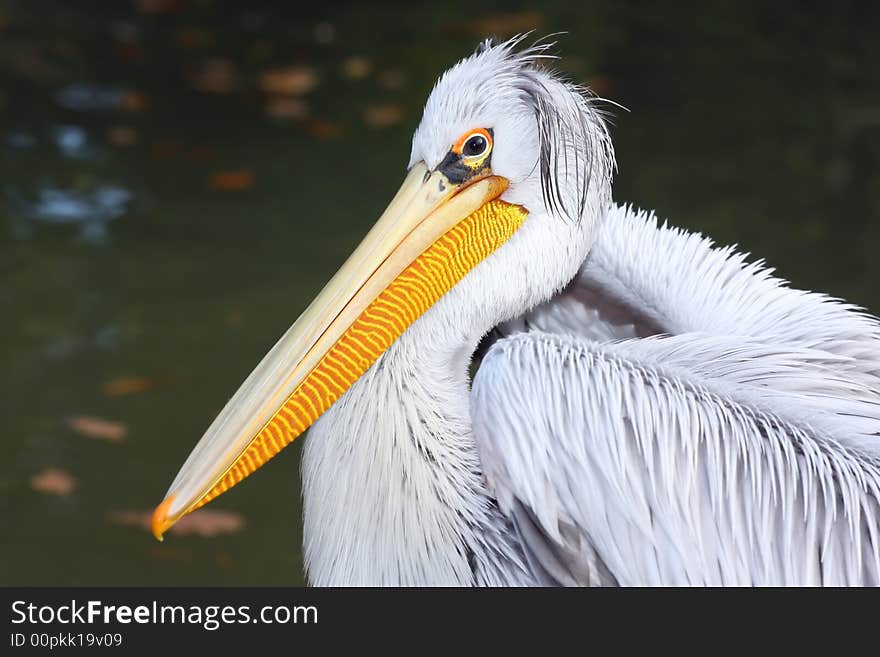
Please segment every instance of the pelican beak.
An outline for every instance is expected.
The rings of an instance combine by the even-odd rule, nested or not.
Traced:
[[[357,248],[311,304],[254,369],[196,445],[153,514],[152,529],[158,540],[181,517],[210,501],[255,471],[303,432],[341,396],[409,326],[471,270],[515,233],[527,214],[523,208],[497,200],[509,184],[506,179],[492,175],[456,184],[440,171],[430,171],[421,163],[414,166],[384,213]]]

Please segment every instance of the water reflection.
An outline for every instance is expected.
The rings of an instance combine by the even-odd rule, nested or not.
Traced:
[[[301,583],[297,446],[210,508],[218,513],[186,534],[155,544],[142,522],[213,415],[359,240],[402,178],[412,130],[436,75],[489,33],[568,30],[561,43],[565,71],[632,110],[618,113],[613,133],[621,167],[614,194],[765,257],[800,286],[823,290],[880,309],[876,245],[880,228],[880,52],[875,9],[767,7],[739,3],[687,11],[612,2],[518,4],[500,11],[495,3],[451,2],[399,11],[393,4],[324,3],[304,11],[287,2],[157,1],[118,2],[33,0],[0,3],[0,315],[0,356],[5,375],[1,384],[0,511],[10,527],[0,552],[0,584]],[[95,429],[121,436],[120,440],[94,439]]]
[[[107,223],[124,215],[133,197],[131,192],[121,187],[102,184],[91,190],[64,189],[45,187],[39,190],[37,198],[31,201],[16,195],[10,197],[14,206],[12,228],[13,234],[20,239],[33,237],[33,232],[31,226],[33,222],[51,224],[74,224],[78,226],[78,239],[89,243],[98,244],[105,243],[108,237]],[[9,196],[15,192],[8,192]]]

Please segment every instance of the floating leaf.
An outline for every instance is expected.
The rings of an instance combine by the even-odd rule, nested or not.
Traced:
[[[610,80],[605,76],[601,75],[597,75],[591,78],[588,85],[593,92],[602,97],[608,93],[610,86]]]
[[[115,379],[105,384],[103,388],[104,395],[113,397],[139,393],[155,387],[156,382],[142,377],[132,376],[123,376]]]
[[[204,537],[212,537],[217,535],[234,533],[239,531],[245,526],[245,519],[241,514],[224,510],[199,509],[183,517],[169,530],[171,534],[182,535],[196,535]],[[152,511],[146,511],[127,510],[113,512],[110,519],[116,524],[124,526],[138,527],[148,532],[152,532]]]
[[[387,89],[392,90],[402,87],[405,81],[405,76],[401,71],[394,69],[390,69],[381,72],[379,75],[379,81],[381,85]]]
[[[69,496],[77,486],[77,480],[67,471],[59,468],[50,467],[32,476],[30,480],[31,487],[36,491],[46,494],[62,496]]]
[[[243,315],[241,311],[237,310],[233,310],[226,315],[225,320],[226,325],[233,327],[237,327],[241,325],[243,320]]]
[[[342,73],[345,78],[352,80],[360,80],[365,78],[372,72],[372,64],[369,59],[363,56],[353,56],[344,60],[342,66]]]
[[[122,110],[133,113],[142,111],[147,103],[145,97],[141,92],[135,91],[125,91],[120,95],[119,102],[119,106]]]
[[[532,31],[540,27],[543,21],[541,14],[537,12],[524,11],[522,12],[502,13],[470,19],[459,27],[464,31],[478,36],[493,35],[500,38],[504,38]]]
[[[400,104],[388,104],[371,106],[365,109],[363,117],[366,124],[373,127],[387,127],[399,123],[402,119],[404,115],[404,109]]]
[[[196,90],[207,93],[223,94],[230,93],[238,89],[240,85],[240,78],[237,66],[233,61],[227,58],[215,57],[205,61],[191,73],[190,78],[192,85]]]
[[[327,120],[317,119],[312,119],[305,123],[306,132],[310,135],[319,139],[332,139],[339,138],[343,133],[342,127],[338,124]]]
[[[67,425],[75,432],[89,438],[118,443],[123,441],[127,434],[127,428],[125,424],[96,417],[86,416],[73,416],[67,419]]]
[[[137,142],[137,133],[131,126],[117,125],[108,128],[106,133],[108,142],[115,146],[122,147],[131,146]]]
[[[244,169],[237,170],[217,172],[210,177],[209,182],[210,187],[217,190],[228,191],[242,191],[251,188],[254,183],[254,174],[249,170]]]
[[[176,534],[185,535],[191,534],[207,537],[223,534],[234,533],[244,528],[245,522],[243,515],[230,511],[220,510],[200,509],[184,517],[175,524],[171,531],[176,530]]]
[[[311,67],[294,65],[265,71],[260,75],[259,84],[261,90],[269,94],[290,95],[300,95],[308,93],[314,89],[318,81],[317,73]]]
[[[305,101],[298,98],[286,96],[272,96],[267,100],[266,109],[267,114],[274,119],[287,120],[298,120],[304,118],[308,113],[308,106]]]
[[[151,532],[152,524],[152,513],[148,511],[141,511],[127,510],[125,511],[113,511],[110,516],[113,523],[120,525],[132,527],[139,527]]]

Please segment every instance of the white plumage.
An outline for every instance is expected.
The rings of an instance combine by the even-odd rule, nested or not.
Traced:
[[[523,323],[542,328],[498,341],[487,354],[475,380],[472,403],[474,428],[485,472],[503,510],[516,516],[522,507],[537,520],[542,539],[569,553],[569,582],[576,582],[585,565],[571,541],[587,543],[619,584],[880,584],[880,437],[877,323],[851,308],[823,296],[793,290],[730,250],[714,250],[706,239],[657,225],[653,217],[619,207],[610,214],[581,272],[561,298],[529,313]],[[649,324],[668,337],[601,341],[599,324],[614,336],[622,323],[626,335]],[[607,307],[615,308],[613,322],[602,318]]]
[[[715,248],[705,238],[657,224],[653,216],[609,203],[614,154],[596,100],[540,67],[544,45],[518,52],[516,40],[483,48],[445,74],[432,93],[413,141],[412,163],[436,167],[460,132],[490,126],[496,137],[491,169],[511,182],[502,199],[528,208],[529,216],[518,232],[420,317],[311,429],[303,459],[305,558],[313,584],[880,584],[880,323],[856,308],[818,294],[796,291],[731,249]],[[471,385],[468,367],[480,340],[490,331],[493,340]]]

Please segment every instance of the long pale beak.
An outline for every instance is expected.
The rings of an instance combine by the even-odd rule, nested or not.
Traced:
[[[157,538],[184,515],[214,499],[256,470],[303,432],[345,392],[408,327],[473,268],[514,234],[527,214],[523,208],[497,200],[508,184],[506,179],[491,175],[466,185],[454,185],[440,172],[431,172],[421,163],[414,166],[384,213],[357,248],[311,304],[256,367],[207,430],[182,467],[153,516],[152,529]]]

